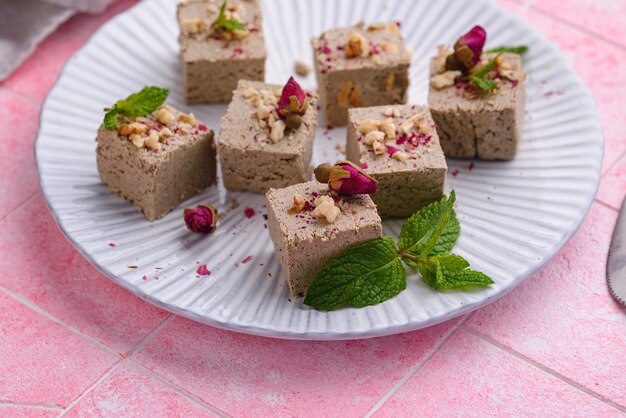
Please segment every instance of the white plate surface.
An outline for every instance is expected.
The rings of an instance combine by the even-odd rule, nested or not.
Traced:
[[[474,267],[492,276],[497,284],[480,291],[438,293],[425,286],[417,274],[409,272],[407,290],[383,304],[362,309],[345,309],[328,313],[314,311],[291,298],[265,226],[263,195],[227,192],[221,187],[214,187],[184,203],[162,219],[151,224],[129,204],[108,193],[99,180],[95,162],[95,132],[102,119],[102,108],[148,84],[171,88],[170,103],[191,112],[217,132],[226,105],[183,105],[174,0],[147,0],[106,24],[68,63],[44,104],[36,147],[36,157],[44,196],[60,227],[79,252],[112,280],[143,298],[173,312],[211,325],[254,334],[295,339],[344,339],[384,335],[426,327],[473,310],[495,300],[533,274],[559,250],[579,226],[596,193],[603,150],[603,140],[593,100],[562,54],[527,24],[487,1],[315,0],[263,1],[263,7],[268,55],[266,81],[283,84],[292,72],[294,59],[312,61],[309,39],[322,30],[363,20],[367,22],[400,20],[407,45],[416,53],[411,66],[410,103],[426,103],[427,64],[438,43],[450,43],[476,23],[486,27],[489,47],[507,44],[526,44],[531,48],[524,59],[529,96],[523,137],[517,158],[511,162],[476,162],[471,171],[467,160],[450,160],[448,186],[456,189],[462,234],[454,251],[468,259]],[[215,233],[207,238],[187,232],[182,221],[182,209],[202,202],[212,203],[226,216]],[[334,147],[345,142],[345,128],[326,131],[321,120],[315,145],[314,164],[342,157]],[[401,221],[384,222],[385,233],[397,236]],[[213,274],[201,278],[195,274],[198,263],[206,263]],[[301,81],[305,88],[316,88],[313,74]],[[256,215],[249,219],[243,214],[246,207],[254,208]],[[240,208],[230,209],[231,198],[237,198]],[[251,255],[251,262],[241,262]]]

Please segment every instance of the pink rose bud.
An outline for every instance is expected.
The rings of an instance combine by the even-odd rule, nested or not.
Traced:
[[[447,58],[446,63],[446,69],[451,70],[459,70],[465,73],[469,72],[479,61],[481,56],[486,39],[486,31],[480,26],[475,26],[467,33],[458,39],[454,46],[454,53]]]
[[[308,102],[306,94],[292,76],[290,77],[283,89],[277,104],[277,111],[280,117],[284,119],[287,126],[292,129],[298,129],[302,122],[302,116],[306,111],[308,107]]]
[[[339,194],[345,195],[366,194],[372,194],[376,192],[377,188],[377,182],[369,176],[360,168],[354,164],[348,161],[339,161],[334,165],[322,164],[315,169],[315,176],[318,182],[324,183],[328,183],[329,189]]]
[[[184,211],[184,220],[186,225],[189,230],[195,233],[209,234],[215,230],[218,217],[217,209],[211,205],[198,205],[195,209],[187,208]]]

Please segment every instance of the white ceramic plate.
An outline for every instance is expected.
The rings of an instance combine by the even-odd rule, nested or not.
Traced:
[[[410,103],[426,103],[428,61],[438,43],[450,43],[476,23],[486,27],[489,47],[524,43],[531,48],[524,59],[527,78],[528,101],[524,133],[517,158],[511,162],[475,162],[471,171],[467,160],[449,160],[448,188],[456,188],[462,232],[455,251],[493,278],[497,284],[480,291],[438,293],[424,285],[418,275],[410,271],[407,290],[385,303],[363,309],[345,309],[329,313],[314,311],[291,298],[264,223],[264,195],[232,193],[216,186],[186,202],[164,218],[151,224],[129,204],[114,196],[100,183],[95,163],[95,132],[103,117],[102,108],[148,84],[171,88],[170,103],[191,112],[217,132],[226,105],[183,105],[174,0],[147,0],[107,23],[68,63],[44,104],[36,150],[42,190],[58,224],[79,252],[111,279],[141,297],[168,310],[211,325],[259,335],[301,339],[341,339],[377,336],[422,328],[474,310],[498,298],[537,271],[562,247],[580,224],[593,199],[597,187],[603,150],[603,140],[593,100],[562,54],[532,28],[494,4],[484,1],[432,1],[370,0],[348,1],[321,0],[263,1],[267,49],[267,82],[282,83],[291,75],[294,59],[313,61],[309,39],[325,29],[365,21],[400,20],[407,45],[415,52],[411,68]],[[215,233],[207,238],[187,232],[182,221],[182,209],[202,202],[213,203],[226,216]],[[322,120],[316,138],[314,164],[342,157],[334,147],[345,142],[345,128],[326,131]],[[398,236],[401,221],[384,222],[385,233]],[[213,274],[201,278],[195,274],[198,263],[206,263]],[[313,74],[301,81],[305,88],[316,88]],[[243,214],[246,207],[254,208],[256,215],[249,219]],[[236,198],[241,206],[231,210],[231,199]]]

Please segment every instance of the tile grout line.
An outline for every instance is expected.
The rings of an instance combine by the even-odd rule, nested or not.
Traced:
[[[143,347],[146,343],[149,338],[150,337],[158,332],[176,317],[176,314],[170,313],[162,322],[158,324],[150,331],[133,347],[122,357],[129,358]]]
[[[1,285],[0,286],[0,292],[2,292],[28,308],[32,310],[66,329],[76,335],[90,342],[100,348],[120,359],[123,357],[118,352],[74,327],[64,322],[39,306],[24,296],[14,292]]]
[[[115,363],[107,370],[90,386],[86,390],[67,405],[60,414],[59,417],[63,416],[68,412],[82,399],[103,381],[111,375],[121,365],[123,360],[119,360]]]
[[[31,407],[39,409],[48,410],[54,410],[61,411],[64,409],[57,405],[51,404],[39,403],[17,402],[4,401],[0,400],[0,408],[5,407],[9,407],[13,406],[20,407]]]
[[[595,197],[594,202],[611,210],[619,213],[619,208],[614,207],[611,205]]]
[[[364,418],[370,418],[375,413],[392,397],[397,393],[399,389],[423,367],[434,354],[438,352],[441,347],[461,326],[468,319],[471,313],[465,316],[459,323],[454,326],[443,339],[434,346],[432,350],[428,353],[417,363],[411,367],[405,375],[399,380],[396,383],[387,393],[380,398],[364,416]]]
[[[40,101],[22,93],[15,89],[6,85],[2,84],[0,84],[0,90],[4,90],[12,94],[22,100],[26,102],[30,105],[34,107],[39,108],[44,104]],[[47,97],[47,92],[46,95]]]
[[[601,395],[585,387],[571,379],[561,374],[514,350],[506,347],[497,341],[472,329],[461,324],[459,328],[504,351],[550,375],[598,400],[616,409],[621,412],[626,413],[626,409]]]
[[[36,191],[27,197],[15,207],[10,210],[5,214],[0,216],[0,222],[4,221],[7,218],[31,200],[37,195],[38,191]]]
[[[211,412],[221,417],[226,418],[230,417],[228,414],[216,407],[204,401],[197,396],[167,379],[159,374],[151,370],[139,363],[129,358],[123,360],[123,362],[128,364],[134,367],[143,373],[154,378],[163,384],[169,387],[182,396],[206,409]]]

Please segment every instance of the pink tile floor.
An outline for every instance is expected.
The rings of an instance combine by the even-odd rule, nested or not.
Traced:
[[[57,230],[39,192],[32,151],[41,103],[66,60],[109,18],[134,4],[134,0],[121,0],[99,16],[78,15],[47,39],[19,69],[0,85],[0,124],[10,127],[0,137],[0,229],[0,416],[242,416],[623,416],[626,412],[626,309],[613,302],[605,288],[604,268],[610,237],[626,186],[626,1],[569,0],[501,1],[502,5],[531,22],[566,53],[596,99],[606,140],[606,150],[599,195],[581,228],[561,252],[539,273],[503,298],[470,315],[425,330],[389,337],[347,342],[304,342],[273,340],[215,329],[175,316],[150,305],[111,283],[79,256]]]

